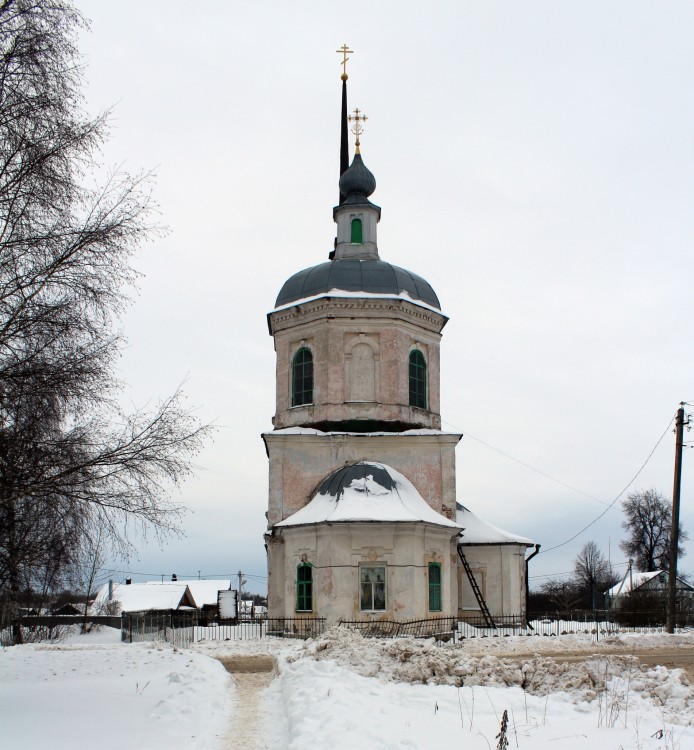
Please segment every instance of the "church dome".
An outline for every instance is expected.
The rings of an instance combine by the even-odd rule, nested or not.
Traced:
[[[376,190],[376,181],[374,176],[364,164],[360,154],[356,154],[351,165],[342,175],[339,181],[339,188],[341,193],[349,203],[355,202],[348,200],[350,197],[359,196],[367,198]]]
[[[340,291],[353,293],[358,292],[377,295],[402,295],[440,310],[440,303],[436,294],[430,284],[418,275],[382,260],[338,259],[305,269],[291,276],[284,284],[277,298],[275,307],[280,307],[303,299],[333,292],[338,296]]]

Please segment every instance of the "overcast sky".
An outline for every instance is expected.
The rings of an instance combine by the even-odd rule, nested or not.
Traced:
[[[585,1],[467,2],[334,2],[125,0],[76,0],[93,25],[80,42],[87,66],[86,108],[93,113],[115,104],[111,139],[102,155],[106,164],[155,169],[161,219],[171,230],[167,237],[140,249],[134,265],[144,274],[123,325],[129,344],[120,363],[129,401],[140,407],[172,392],[181,382],[202,420],[218,424],[216,438],[199,457],[197,476],[186,483],[177,498],[191,509],[184,520],[185,538],[165,545],[146,544],[121,572],[202,576],[246,571],[253,589],[264,590],[267,461],[260,433],[269,430],[274,409],[274,350],[265,319],[284,280],[296,271],[326,260],[334,238],[332,216],[339,170],[340,44],[350,44],[349,103],[368,115],[361,151],[379,186],[371,199],[383,208],[378,240],[381,257],[427,277],[450,319],[442,341],[442,414],[444,428],[465,433],[457,451],[458,500],[490,522],[554,548],[586,526],[627,486],[664,434],[652,457],[628,491],[654,487],[671,499],[675,437],[668,427],[680,401],[694,401],[694,349],[692,337],[694,202],[694,6],[691,2]],[[573,542],[534,558],[531,576],[565,573],[582,544],[592,539],[620,565],[620,503]],[[684,451],[682,523],[694,536],[694,452]],[[689,542],[682,568],[694,573],[694,544]]]

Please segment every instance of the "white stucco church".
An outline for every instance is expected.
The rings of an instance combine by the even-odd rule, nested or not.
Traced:
[[[269,617],[322,617],[331,624],[340,620],[408,620],[444,616],[482,615],[490,620],[503,615],[526,615],[526,551],[534,542],[488,524],[456,500],[455,448],[463,435],[442,431],[439,381],[441,332],[447,321],[433,287],[420,276],[381,259],[376,235],[382,210],[370,200],[377,183],[359,153],[360,113],[355,109],[356,153],[348,167],[346,75],[343,71],[340,201],[333,211],[338,233],[329,260],[295,273],[282,287],[267,321],[276,349],[276,408],[272,431],[262,434],[269,460],[269,490],[266,541],[269,579],[268,600]]]

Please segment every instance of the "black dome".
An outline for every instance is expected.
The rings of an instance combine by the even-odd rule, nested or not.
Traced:
[[[284,284],[277,298],[275,307],[279,307],[301,299],[327,293],[333,290],[379,294],[399,294],[403,291],[414,300],[418,300],[440,310],[440,304],[437,296],[430,284],[420,276],[384,261],[378,260],[340,259],[326,262],[299,272],[290,277]]]
[[[359,196],[368,197],[375,191],[376,187],[375,177],[364,164],[360,154],[356,154],[351,165],[342,175],[339,182],[340,192],[347,198],[354,196]]]

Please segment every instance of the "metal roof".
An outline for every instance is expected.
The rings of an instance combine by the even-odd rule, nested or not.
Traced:
[[[439,300],[431,285],[423,278],[411,272],[381,260],[339,259],[320,264],[300,271],[289,278],[284,284],[277,298],[275,308],[292,302],[337,290],[378,294],[396,294],[405,293],[414,300],[419,300],[437,309],[441,309]]]
[[[329,495],[339,500],[343,494],[346,487],[350,487],[356,480],[365,480],[371,477],[375,483],[390,493],[395,488],[396,484],[390,472],[388,467],[374,463],[358,462],[341,468],[330,475],[321,485],[318,491],[320,495]]]

